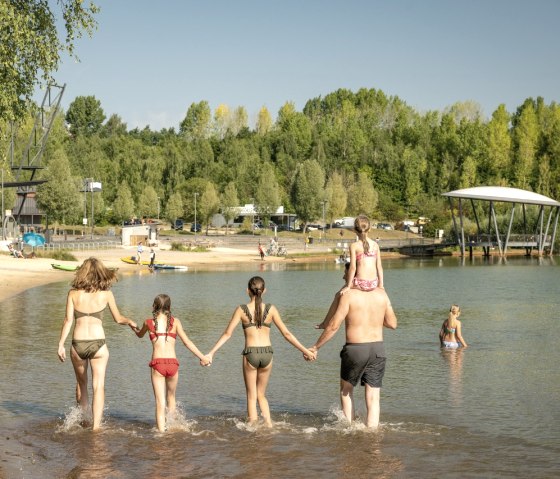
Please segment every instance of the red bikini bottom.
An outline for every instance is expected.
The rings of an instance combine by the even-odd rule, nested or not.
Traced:
[[[179,364],[178,360],[175,358],[157,358],[152,360],[148,365],[155,370],[165,377],[173,377],[178,372]]]

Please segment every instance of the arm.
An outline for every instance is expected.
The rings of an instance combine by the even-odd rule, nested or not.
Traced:
[[[385,327],[393,330],[397,328],[397,318],[390,302],[389,299],[386,307],[383,325]]]
[[[460,321],[457,321],[457,325],[456,336],[457,338],[464,348],[467,348],[468,346],[466,342],[462,336],[462,332],[461,323]]]
[[[297,339],[288,329],[282,320],[278,311],[275,306],[272,306],[270,310],[274,324],[276,325],[283,336],[286,340],[296,348],[302,352],[307,359],[314,360],[316,357],[316,353],[304,347]]]
[[[141,329],[140,329],[135,326],[130,325],[131,328],[139,338],[145,337],[144,336],[149,329],[145,321],[144,323]]]
[[[65,317],[63,323],[59,340],[58,351],[58,356],[60,361],[64,362],[66,358],[65,348],[64,344],[67,337],[71,329],[73,323],[74,317],[74,307],[71,296],[72,291],[70,291],[67,296],[66,311]]]
[[[177,325],[177,334],[180,338],[189,351],[199,359],[204,365],[208,364],[204,355],[188,337],[182,326],[181,322],[175,317],[175,321]]]
[[[131,326],[133,329],[137,327],[136,323],[120,314],[112,291],[107,291],[107,301],[112,315],[115,322],[119,323],[118,324]]]
[[[340,291],[340,295],[344,295],[351,287],[356,273],[356,243],[352,243],[349,248],[350,255],[350,259],[349,263],[350,263],[347,275],[347,283],[345,287]]]
[[[349,300],[347,296],[342,296],[339,301],[339,304],[337,309],[331,320],[313,347],[309,349],[316,351],[332,338],[338,330],[340,326],[346,317],[348,313],[349,309]]]
[[[231,319],[226,329],[222,335],[211,350],[207,355],[210,361],[212,361],[214,353],[229,340],[235,328],[241,320],[241,308],[237,307],[233,314]]]
[[[379,247],[377,243],[375,243],[375,247],[377,248],[377,259],[376,264],[378,280],[378,287],[383,288],[384,288],[384,275],[381,258],[381,252]]]
[[[335,296],[325,317],[323,321],[315,326],[315,329],[324,329],[329,322],[336,311],[337,308],[339,303],[339,296],[340,292],[338,292]]]

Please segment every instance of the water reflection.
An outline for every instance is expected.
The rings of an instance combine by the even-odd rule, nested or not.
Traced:
[[[441,354],[446,364],[448,372],[449,396],[451,400],[451,405],[459,407],[463,404],[463,362],[464,348],[458,348],[454,349],[450,348],[441,348]]]

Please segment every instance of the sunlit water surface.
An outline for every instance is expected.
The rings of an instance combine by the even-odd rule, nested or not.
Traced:
[[[181,409],[164,436],[154,431],[154,402],[147,364],[152,350],[147,338],[140,340],[127,328],[120,327],[105,316],[106,333],[111,356],[106,381],[106,418],[103,430],[95,434],[80,426],[81,420],[74,404],[74,376],[70,362],[59,363],[56,352],[69,281],[33,289],[3,303],[0,309],[0,420],[3,451],[1,466],[6,477],[45,478],[328,477],[552,477],[560,475],[559,268],[554,259],[465,260],[437,259],[384,260],[386,285],[399,319],[398,330],[384,332],[389,358],[381,396],[381,428],[376,434],[365,429],[360,419],[350,427],[342,420],[338,400],[339,352],[344,342],[342,331],[321,350],[318,361],[310,364],[273,329],[274,367],[268,393],[275,427],[271,430],[245,425],[245,393],[241,371],[242,329],[217,354],[211,368],[200,368],[196,359],[178,342],[177,347],[181,364],[178,397]],[[140,322],[149,316],[153,297],[163,291],[172,297],[174,315],[181,319],[189,336],[204,352],[210,349],[225,327],[236,305],[246,300],[245,290],[248,277],[260,273],[267,282],[266,299],[277,306],[289,328],[304,343],[311,346],[319,334],[312,326],[321,321],[334,294],[342,284],[342,267],[329,263],[303,265],[288,263],[209,271],[195,268],[183,273],[166,272],[150,274],[145,270],[122,276],[113,289],[122,313]],[[465,351],[441,352],[437,334],[451,302],[461,305],[464,335],[470,346]],[[359,416],[364,417],[363,389],[355,391]]]

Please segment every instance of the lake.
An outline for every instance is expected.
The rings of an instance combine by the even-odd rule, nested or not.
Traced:
[[[4,453],[0,456],[8,477],[78,478],[319,477],[557,477],[560,473],[560,354],[559,349],[560,269],[555,258],[465,259],[448,257],[429,259],[384,259],[385,283],[399,321],[398,330],[384,332],[388,359],[381,397],[381,426],[378,432],[367,431],[360,419],[351,426],[342,421],[339,403],[339,353],[344,341],[342,330],[320,351],[318,361],[309,364],[273,327],[274,365],[267,393],[275,426],[273,430],[245,425],[246,405],[241,366],[243,335],[240,327],[216,355],[212,366],[204,369],[182,344],[176,343],[181,366],[177,398],[182,412],[163,436],[155,431],[154,402],[148,365],[152,348],[147,338],[139,339],[127,328],[117,325],[105,314],[106,335],[111,356],[106,381],[105,427],[98,435],[78,425],[74,400],[74,375],[70,361],[59,363],[56,353],[69,281],[31,289],[3,303],[0,312],[0,387],[0,420]],[[286,263],[253,265],[148,274],[147,269],[122,276],[113,289],[122,313],[140,322],[149,317],[154,296],[163,291],[171,296],[174,315],[180,318],[190,338],[206,353],[222,333],[236,305],[246,301],[246,280],[258,273],[268,282],[265,300],[276,305],[289,329],[306,345],[312,345],[320,333],[312,327],[322,320],[335,292],[341,287],[343,267],[332,263]],[[437,334],[451,304],[458,303],[462,309],[463,334],[470,347],[459,351],[440,351]],[[356,388],[357,413],[363,417],[365,411],[362,388]]]

